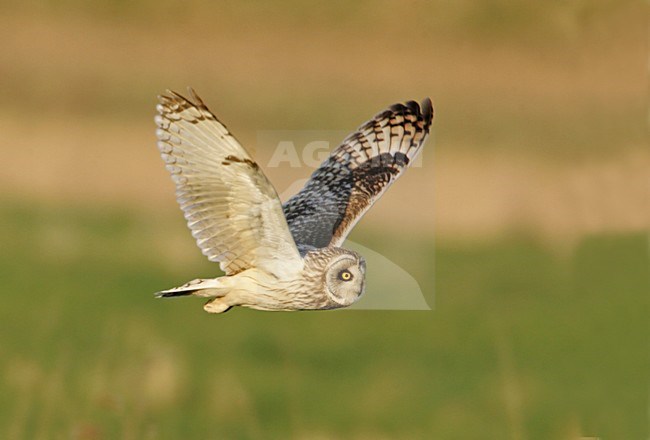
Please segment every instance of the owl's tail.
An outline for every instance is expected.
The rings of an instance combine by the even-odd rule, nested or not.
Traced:
[[[163,298],[192,295],[202,297],[211,298],[204,306],[204,310],[210,313],[223,313],[227,311],[232,307],[233,303],[231,303],[232,298],[226,297],[232,288],[226,285],[228,281],[227,277],[222,278],[210,279],[199,279],[193,280],[179,287],[158,292],[154,295],[158,298]]]
[[[195,279],[179,287],[157,292],[153,295],[158,298],[163,298],[193,295],[203,297],[215,298],[225,296],[229,289],[222,284],[218,278],[214,279]]]

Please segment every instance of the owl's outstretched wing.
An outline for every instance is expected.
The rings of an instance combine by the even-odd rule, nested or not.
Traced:
[[[354,226],[366,212],[404,171],[419,153],[428,135],[433,116],[432,102],[427,98],[420,104],[410,101],[404,104],[395,104],[377,115],[344,140],[331,155],[313,174],[302,190],[285,203],[283,207],[289,228],[297,245],[302,248],[315,247],[340,246]]]
[[[221,268],[228,276],[253,267],[262,268],[271,273],[280,274],[302,263],[298,251],[290,233],[276,191],[258,166],[240,144],[208,109],[199,97],[190,88],[191,101],[177,93],[170,91],[159,97],[158,114],[155,119],[157,126],[158,147],[175,184],[177,199],[183,211],[189,227],[201,250],[211,261],[220,262]]]

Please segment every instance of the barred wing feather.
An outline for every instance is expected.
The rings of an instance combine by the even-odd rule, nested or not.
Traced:
[[[283,207],[285,216],[294,239],[300,249],[318,248],[341,245],[353,227],[370,208],[413,161],[421,150],[428,136],[433,116],[432,102],[427,98],[421,104],[411,101],[404,104],[395,104],[377,115],[344,140],[331,155],[312,175],[301,191],[286,202]]]

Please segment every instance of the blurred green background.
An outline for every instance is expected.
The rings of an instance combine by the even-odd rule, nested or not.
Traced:
[[[519,1],[242,2],[72,1],[0,2],[0,129],[1,133],[0,268],[4,300],[0,313],[0,438],[156,439],[160,438],[435,439],[640,439],[648,437],[648,294],[646,70],[646,3],[629,1]],[[152,292],[218,273],[216,266],[202,259],[175,203],[173,187],[155,148],[153,117],[156,95],[167,88],[181,90],[191,84],[237,136],[261,157],[269,154],[255,140],[260,130],[351,130],[390,103],[431,96],[436,108],[435,131],[423,154],[423,167],[410,169],[353,232],[352,239],[397,263],[418,281],[433,311],[346,311],[277,314],[238,309],[221,316],[207,315],[196,300],[154,301]],[[312,170],[266,168],[261,164],[280,192]]]

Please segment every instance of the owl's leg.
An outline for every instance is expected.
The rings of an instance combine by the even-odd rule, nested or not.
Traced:
[[[227,301],[225,297],[221,297],[219,298],[215,298],[207,302],[203,307],[206,312],[211,313],[219,314],[220,313],[224,313],[231,309],[232,307]]]

